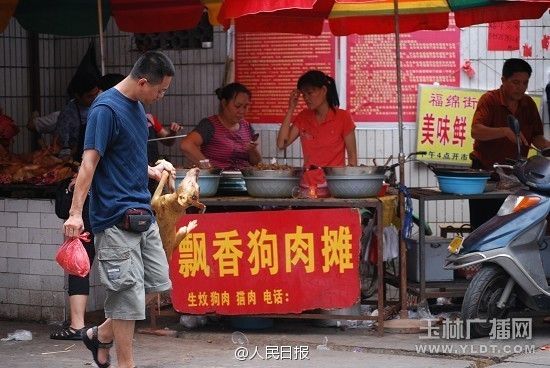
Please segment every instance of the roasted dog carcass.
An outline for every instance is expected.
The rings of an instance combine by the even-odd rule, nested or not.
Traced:
[[[197,225],[196,220],[190,221],[187,226],[180,227],[176,232],[175,226],[180,217],[185,214],[187,208],[191,206],[196,207],[203,213],[207,207],[199,201],[199,186],[197,182],[200,169],[194,168],[189,170],[175,192],[166,194],[162,194],[167,181],[171,180],[169,171],[164,171],[158,186],[152,198],[151,204],[154,211],[155,211],[161,238],[166,255],[169,261],[174,250],[189,232],[191,232]],[[169,186],[173,188],[173,181]]]

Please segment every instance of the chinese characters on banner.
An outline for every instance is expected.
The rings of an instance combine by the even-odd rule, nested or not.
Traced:
[[[318,37],[303,35],[268,33],[235,33],[235,79],[249,87],[254,99],[246,118],[253,123],[268,123],[281,122],[287,110],[290,91],[295,88],[298,77],[308,70],[317,69],[335,77],[336,42],[326,25],[323,33]],[[347,108],[356,122],[397,122],[397,113],[395,61],[395,44],[393,35],[352,35],[347,37]],[[443,31],[422,31],[401,35],[401,49],[404,122],[415,122],[417,85],[421,83],[429,83],[438,82],[443,85],[460,86],[460,31],[454,25]],[[305,106],[301,100],[301,105],[295,110],[300,111]]]
[[[469,153],[472,151],[473,143],[471,136],[471,123],[479,99],[484,91],[443,87],[430,85],[420,85],[418,89],[418,107],[417,124],[418,128],[417,151],[426,151],[427,153],[422,159],[426,161],[454,164],[470,165]]]
[[[488,45],[487,47],[488,51],[510,51],[519,50],[520,42],[520,21],[513,21],[489,23],[488,30]]]
[[[334,78],[335,72],[335,41],[326,24],[323,33],[319,36],[277,33],[243,33],[237,32],[235,36],[235,80],[240,82],[247,86],[252,92],[252,103],[247,116],[248,121],[256,123],[281,123],[288,109],[288,102],[291,91],[296,88],[296,83],[302,74],[311,69],[321,70]],[[301,111],[305,106],[302,100],[295,111]]]
[[[171,256],[170,273],[173,284],[172,301],[175,310],[182,313],[201,314],[213,312],[226,315],[280,313],[298,313],[304,310],[319,308],[345,308],[357,302],[360,291],[358,262],[361,231],[358,209],[340,209],[267,211],[192,215],[184,215],[179,222],[179,226],[186,225],[191,219],[197,219],[198,225],[181,243]]]
[[[353,35],[348,37],[347,46],[347,107],[355,122],[397,122],[397,91],[394,35]],[[403,121],[413,123],[416,119],[416,100],[418,84],[438,82],[442,85],[455,86],[460,86],[460,30],[456,27],[452,26],[442,31],[421,31],[401,35],[401,70],[403,113]]]
[[[418,107],[417,124],[418,128],[417,143],[417,150],[427,152],[422,161],[461,165],[472,165],[469,155],[473,148],[473,138],[471,138],[471,127],[474,113],[479,99],[485,91],[429,85],[420,85],[418,89]],[[540,110],[541,102],[540,96],[531,96]]]

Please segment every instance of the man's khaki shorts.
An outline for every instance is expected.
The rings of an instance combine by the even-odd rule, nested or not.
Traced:
[[[106,297],[104,307],[106,317],[119,320],[145,320],[145,294],[165,291],[171,289],[171,282],[169,278],[169,268],[160,237],[157,223],[155,221],[144,233],[136,233],[123,230],[116,226],[109,228],[95,236],[95,242],[100,280],[106,289]]]

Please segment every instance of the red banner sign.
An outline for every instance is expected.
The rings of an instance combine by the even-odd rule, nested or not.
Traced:
[[[354,35],[348,36],[347,64],[348,68],[347,81],[347,107],[355,122],[397,122],[398,107],[397,102],[396,55],[394,34],[388,35]],[[439,31],[421,31],[400,35],[401,53],[401,70],[403,121],[413,123],[416,119],[417,86],[422,83],[429,84],[436,82],[442,85],[459,87],[460,83],[460,30],[456,27],[452,26],[445,30]]]
[[[512,51],[519,50],[520,42],[520,20],[514,21],[489,23],[488,30],[488,44],[487,49],[490,51]]]
[[[311,69],[321,70],[334,78],[335,72],[335,39],[326,26],[324,32],[319,36],[311,36],[295,34],[273,33],[236,33],[235,40],[235,80],[247,86],[252,91],[252,101],[250,109],[246,117],[248,121],[256,123],[281,123],[287,111],[290,92],[296,88],[297,81],[302,74]],[[306,105],[301,105],[295,112],[299,112]]]
[[[295,313],[317,308],[345,308],[357,302],[360,290],[359,277],[359,254],[361,230],[358,209],[340,209],[267,211],[184,215],[179,222],[180,227],[194,219],[198,220],[198,227],[187,236],[173,253],[170,265],[170,273],[173,284],[172,301],[175,310],[182,313],[198,314],[213,313],[232,315],[246,314]]]

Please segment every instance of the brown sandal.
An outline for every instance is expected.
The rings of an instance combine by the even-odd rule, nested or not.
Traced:
[[[105,363],[100,363],[98,360],[98,351],[100,348],[105,349],[110,349],[113,345],[113,341],[107,343],[103,343],[99,341],[98,336],[98,328],[99,327],[95,326],[91,328],[92,332],[92,336],[90,339],[87,334],[87,331],[83,331],[82,335],[82,339],[87,348],[92,352],[93,357],[94,361],[99,368],[106,368],[110,367],[110,356]]]

